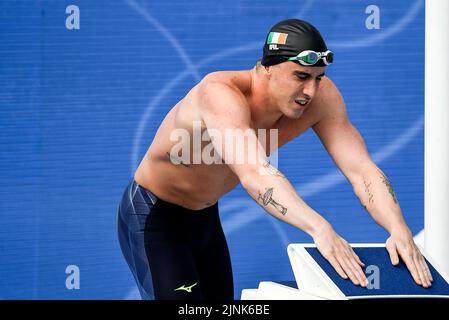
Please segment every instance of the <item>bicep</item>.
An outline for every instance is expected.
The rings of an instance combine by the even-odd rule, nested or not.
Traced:
[[[332,112],[325,116],[317,123],[313,127],[315,132],[330,155],[343,174],[352,182],[363,175],[364,168],[373,165],[367,149],[364,140],[357,129],[352,125],[347,116],[345,106],[341,95],[333,98]]]
[[[246,100],[240,93],[224,84],[211,83],[201,91],[200,107],[201,117],[205,124],[215,150],[223,160],[239,178],[241,180],[248,174],[256,171],[259,165],[266,161],[266,155],[254,131],[250,126],[251,115]]]

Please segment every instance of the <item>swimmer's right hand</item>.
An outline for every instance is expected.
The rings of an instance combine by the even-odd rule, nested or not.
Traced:
[[[353,250],[349,244],[334,231],[331,225],[326,223],[317,233],[313,235],[313,239],[319,251],[329,262],[340,276],[345,279],[349,279],[356,285],[361,285],[362,287],[366,287],[368,283],[366,276],[362,269],[365,265],[364,264]]]

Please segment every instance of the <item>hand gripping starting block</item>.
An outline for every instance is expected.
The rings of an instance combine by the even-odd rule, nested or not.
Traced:
[[[375,298],[449,298],[449,277],[441,273],[437,265],[421,250],[427,262],[433,278],[432,286],[426,289],[416,284],[403,261],[396,267],[391,264],[389,255],[384,244],[350,244],[355,252],[365,264],[364,271],[367,277],[369,284],[367,288],[356,286],[348,279],[341,278],[331,265],[320,253],[314,244],[290,244],[287,249],[294,275],[296,281],[289,281],[277,283],[269,281],[260,282],[258,289],[244,289],[241,296],[241,300],[313,300],[326,299],[341,300]]]

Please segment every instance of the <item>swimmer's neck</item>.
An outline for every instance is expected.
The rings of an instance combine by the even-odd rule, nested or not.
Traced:
[[[280,110],[280,109],[271,99],[268,93],[268,81],[255,66],[254,68],[248,71],[251,78],[251,85],[248,97],[248,101],[251,111],[251,118],[254,125],[258,128],[274,128],[284,115]]]

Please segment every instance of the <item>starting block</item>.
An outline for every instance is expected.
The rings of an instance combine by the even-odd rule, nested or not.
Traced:
[[[421,250],[430,269],[433,279],[432,286],[426,289],[416,284],[403,261],[397,266],[393,266],[384,244],[350,244],[355,252],[365,264],[364,271],[367,277],[369,284],[367,288],[354,285],[350,280],[341,278],[328,261],[324,258],[314,244],[290,244],[287,249],[294,275],[296,281],[288,281],[277,283],[269,281],[260,282],[258,289],[243,289],[241,296],[241,300],[313,300],[326,299],[339,300],[383,298],[449,298],[449,277],[441,273],[437,265]]]

